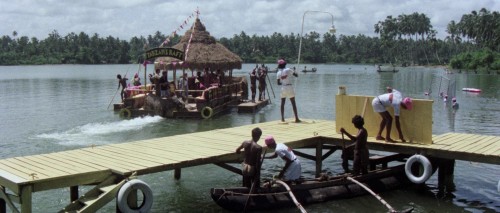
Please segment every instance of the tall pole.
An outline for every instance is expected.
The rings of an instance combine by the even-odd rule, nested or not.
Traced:
[[[304,26],[305,15],[308,13],[325,13],[330,15],[332,19],[332,25],[329,31],[332,33],[335,33],[334,20],[333,14],[329,12],[321,11],[305,11],[303,15],[302,21],[301,32],[300,36],[299,49],[297,63],[297,69],[299,69],[300,60],[301,52],[302,41]]]

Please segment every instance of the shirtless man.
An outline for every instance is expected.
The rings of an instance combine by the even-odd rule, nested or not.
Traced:
[[[244,141],[236,150],[236,153],[239,154],[243,148],[244,150],[244,159],[242,171],[243,175],[243,186],[251,189],[252,183],[259,188],[260,184],[260,177],[261,159],[262,147],[259,145],[257,143],[260,138],[262,134],[261,129],[257,127],[252,130],[252,139]]]
[[[125,90],[127,86],[127,82],[125,82],[129,79],[124,76],[122,79],[122,77],[119,73],[117,76],[118,82],[118,89],[119,89],[121,85],[122,89],[121,91],[120,95],[121,93],[121,99],[123,103],[125,97],[126,98],[127,98]]]
[[[368,169],[369,151],[367,145],[367,139],[368,135],[367,131],[364,127],[364,121],[363,117],[357,115],[352,118],[352,122],[357,129],[358,129],[358,133],[354,136],[350,134],[342,127],[340,130],[341,133],[347,135],[355,144],[348,146],[354,146],[354,154],[353,171],[353,175],[366,174],[368,173]]]

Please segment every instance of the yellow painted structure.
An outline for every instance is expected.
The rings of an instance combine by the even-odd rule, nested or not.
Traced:
[[[365,127],[367,130],[370,137],[375,137],[379,129],[382,118],[378,113],[374,111],[371,103],[375,96],[347,95],[338,94],[340,95],[336,95],[336,129],[337,133],[340,133],[340,127],[344,127],[350,134],[354,134],[358,131],[353,125],[351,121],[352,117],[356,115],[363,115],[365,122]],[[409,110],[401,109],[400,116],[401,129],[405,139],[409,143],[432,144],[432,100],[413,99],[413,109]],[[391,138],[395,140],[400,139],[393,119],[391,133]],[[394,111],[392,107],[388,107],[388,112],[394,117]],[[385,138],[386,130],[385,128],[381,135]]]

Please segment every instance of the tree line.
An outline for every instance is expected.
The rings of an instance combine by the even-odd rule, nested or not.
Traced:
[[[422,13],[402,14],[396,17],[388,16],[374,25],[374,31],[379,36],[371,37],[360,34],[356,35],[336,35],[328,32],[323,35],[313,31],[305,34],[302,38],[301,63],[361,63],[378,64],[383,63],[399,65],[440,65],[447,64],[457,69],[487,69],[500,70],[500,16],[497,11],[491,12],[484,8],[478,11],[473,11],[469,14],[464,14],[459,22],[451,21],[447,27],[448,36],[443,40],[435,37],[437,33],[431,24],[429,17]],[[96,33],[90,36],[83,32],[77,34],[72,32],[62,37],[55,29],[43,40],[39,40],[35,37],[19,36],[15,30],[11,36],[5,35],[0,38],[0,65],[51,64],[115,64],[140,63],[145,48],[160,46],[167,36],[158,31],[153,35],[133,37],[128,41],[110,36],[101,37]],[[230,38],[223,37],[217,40],[232,51],[241,57],[245,63],[273,63],[281,56],[292,62],[296,62],[300,38],[299,34],[292,34],[285,35],[276,32],[271,35],[262,36],[254,35],[250,36],[243,31]],[[180,39],[179,35],[173,35],[169,44],[176,44]]]

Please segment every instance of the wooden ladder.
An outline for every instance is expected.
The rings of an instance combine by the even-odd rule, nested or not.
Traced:
[[[74,212],[83,213],[92,212],[96,212],[105,205],[111,201],[115,198],[118,191],[123,184],[126,183],[127,179],[120,176],[115,175],[111,175],[102,182],[97,185],[82,196],[65,207],[58,213]]]

